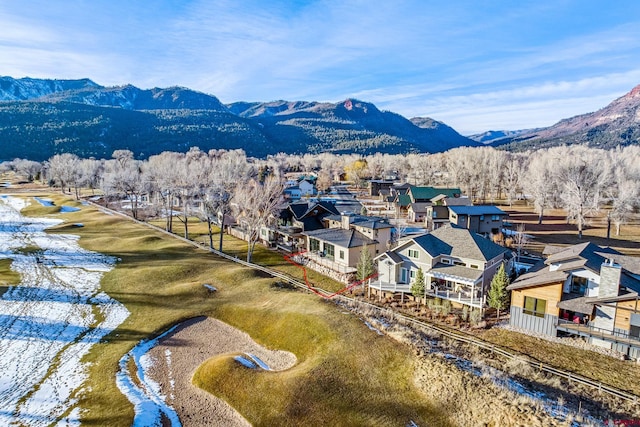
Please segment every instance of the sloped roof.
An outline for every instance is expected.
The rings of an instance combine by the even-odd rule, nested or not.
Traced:
[[[359,227],[372,229],[376,230],[381,229],[394,228],[390,223],[383,219],[372,218],[374,219],[371,219],[360,221],[353,222],[352,224]]]
[[[556,264],[578,258],[584,260],[584,266],[594,272],[599,273],[600,267],[607,258],[611,255],[620,255],[620,253],[610,248],[604,248],[589,242],[573,245],[566,248],[562,251],[550,255],[545,262],[547,265]]]
[[[430,233],[415,237],[412,240],[426,251],[433,257],[444,254],[455,257],[462,258],[485,261],[492,259],[502,254],[508,253],[509,250],[481,236],[466,229],[452,226],[441,227]]]
[[[449,206],[471,206],[472,204],[470,198],[467,196],[451,197],[445,194],[439,194],[436,196],[431,198],[431,202],[435,203],[439,202],[443,202],[444,205]]]
[[[399,256],[396,252],[392,251],[388,251],[381,254],[374,258],[374,260],[377,260],[386,257],[390,258],[395,264],[401,264],[403,261],[402,257]]]
[[[347,248],[358,247],[366,245],[373,245],[379,242],[369,238],[362,233],[352,229],[347,230],[339,228],[330,228],[328,229],[322,229],[301,233],[303,234],[338,246]]]
[[[410,208],[413,212],[418,213],[426,213],[427,209],[427,207],[432,205],[432,203],[430,202],[419,202],[415,203],[410,203]]]
[[[485,206],[479,205],[469,206],[453,205],[448,207],[450,210],[458,215],[467,215],[471,216],[490,215],[502,215],[506,216],[508,214],[495,206]]]
[[[295,218],[299,220],[313,213],[314,209],[318,208],[317,209],[325,211],[326,213],[339,215],[339,211],[335,207],[333,204],[323,201],[316,202],[298,201],[300,202],[291,203],[289,207]]]
[[[478,281],[483,275],[484,271],[482,270],[474,269],[463,266],[438,263],[429,270],[429,274],[431,274],[436,277],[440,276],[444,278],[443,276],[453,277],[464,280],[474,282]]]
[[[402,207],[405,207],[410,205],[411,201],[411,197],[407,194],[399,194],[396,199],[398,204]]]
[[[569,273],[559,270],[553,271],[549,271],[548,267],[536,272],[532,272],[519,276],[514,282],[507,286],[507,290],[512,290],[532,287],[554,283],[563,282],[569,277]]]
[[[424,187],[412,186],[409,188],[409,192],[412,198],[412,202],[425,201],[429,201],[433,198],[441,194],[443,194],[449,197],[453,197],[460,196],[462,193],[459,188],[444,188]]]
[[[561,248],[554,246],[545,247],[545,253],[549,254],[548,258],[541,264],[515,280],[507,289],[512,290],[548,284],[566,280],[573,271],[586,268],[599,275],[602,264],[608,259],[612,259],[622,267],[620,278],[620,286],[640,293],[640,280],[632,276],[633,271],[627,269],[622,263],[632,268],[640,267],[640,261],[635,257],[628,257],[623,255],[611,248],[598,246],[590,242],[585,242],[579,244]]]

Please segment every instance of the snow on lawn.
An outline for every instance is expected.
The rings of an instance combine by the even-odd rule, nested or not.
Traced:
[[[68,425],[79,425],[80,409],[77,404],[78,395],[87,391],[83,385],[87,377],[87,365],[81,362],[92,346],[123,322],[129,314],[126,308],[100,290],[100,281],[104,273],[112,269],[115,259],[80,248],[77,236],[65,234],[47,234],[44,230],[62,221],[57,219],[24,217],[19,212],[27,203],[22,199],[3,196],[0,200],[0,258],[12,258],[11,268],[21,274],[21,284],[8,289],[0,298],[0,396],[0,425],[16,424],[29,426]]]

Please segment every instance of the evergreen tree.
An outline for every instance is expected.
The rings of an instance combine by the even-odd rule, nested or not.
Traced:
[[[415,281],[411,285],[411,291],[412,295],[416,298],[420,298],[424,295],[425,289],[425,280],[423,272],[420,267],[416,274]]]
[[[489,306],[496,309],[497,319],[499,319],[499,311],[507,306],[508,294],[506,289],[509,284],[509,278],[502,263],[492,279],[488,296],[487,302]]]

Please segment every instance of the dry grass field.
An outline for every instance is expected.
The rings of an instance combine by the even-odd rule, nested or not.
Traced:
[[[533,253],[540,253],[546,244],[565,245],[571,245],[583,242],[590,241],[601,246],[609,246],[625,254],[640,256],[640,214],[634,214],[628,223],[621,226],[620,235],[615,235],[615,225],[611,225],[610,239],[606,239],[607,231],[606,208],[597,215],[589,218],[588,225],[583,231],[583,238],[579,239],[576,225],[566,221],[566,213],[560,209],[546,209],[542,224],[538,224],[538,215],[533,211],[533,207],[524,203],[524,201],[520,201],[512,206],[501,206],[499,207],[509,214],[508,221],[514,224],[514,229],[519,224],[524,224],[525,233],[534,236],[525,249]]]

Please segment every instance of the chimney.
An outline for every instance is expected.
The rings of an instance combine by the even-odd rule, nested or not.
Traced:
[[[600,282],[598,290],[598,297],[602,298],[607,297],[614,297],[618,295],[619,291],[619,285],[621,273],[621,267],[617,264],[615,264],[613,259],[608,259],[601,265],[600,274]],[[592,323],[595,327],[610,331],[614,331],[615,327],[615,320],[616,308],[605,304],[596,306],[596,310],[595,317]]]
[[[342,212],[341,217],[341,228],[349,231],[351,222],[352,222],[351,213],[347,212]]]
[[[608,259],[601,265],[600,276],[600,280],[598,297],[613,297],[619,295],[619,287],[621,272],[621,267],[615,263],[613,259]]]

